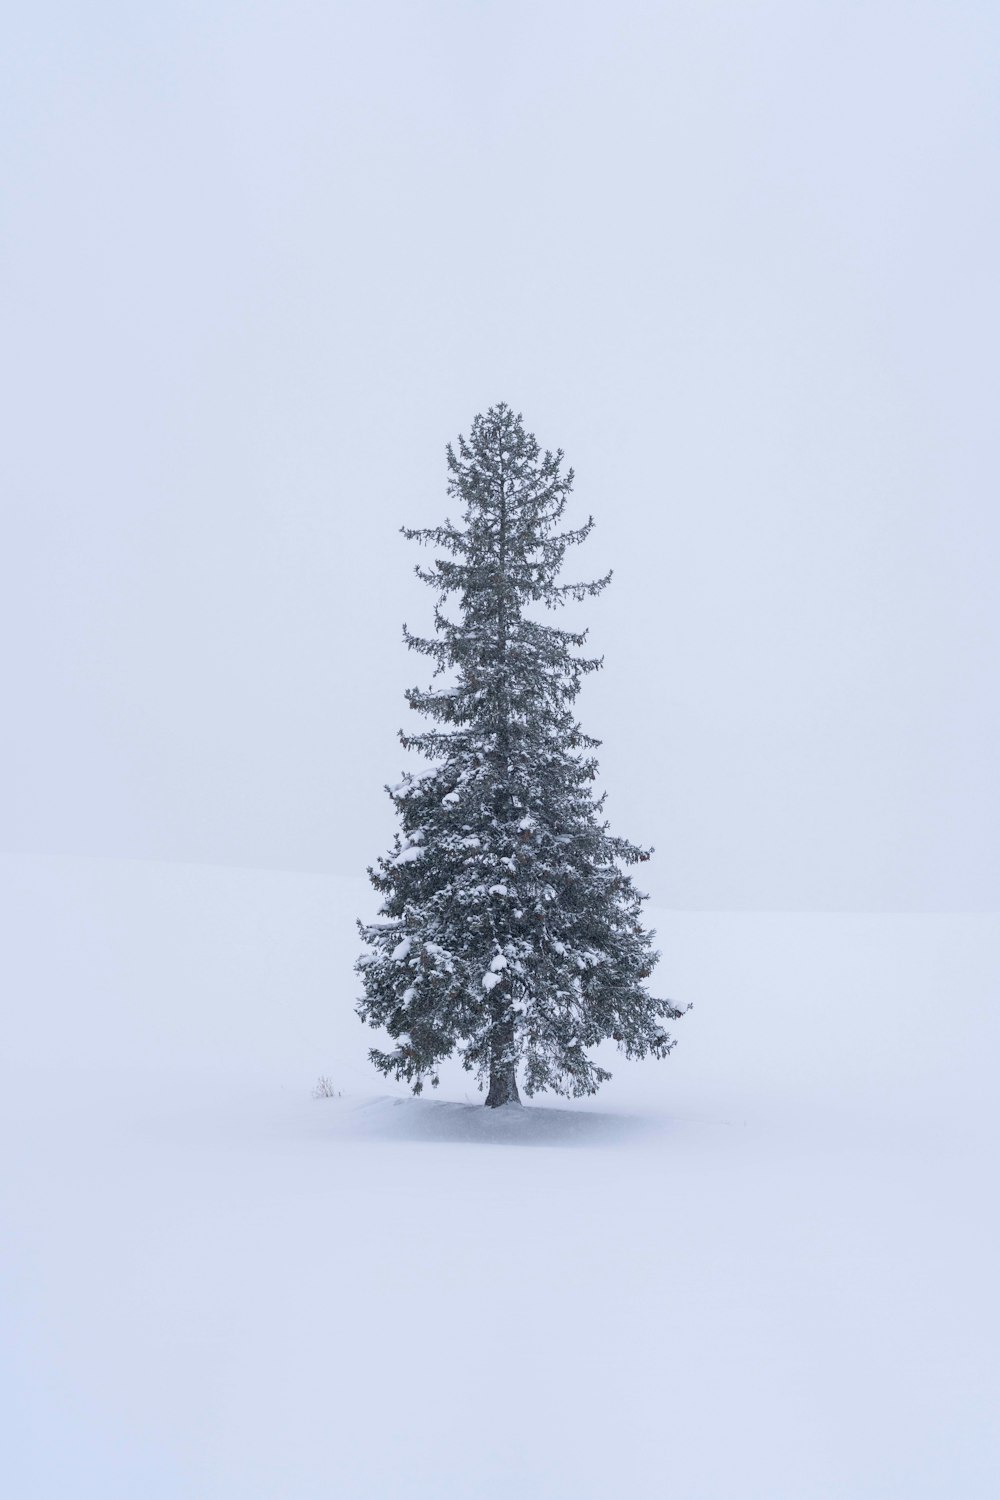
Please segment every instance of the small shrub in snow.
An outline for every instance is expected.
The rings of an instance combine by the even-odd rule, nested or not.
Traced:
[[[338,1093],[335,1089],[332,1080],[327,1075],[321,1075],[318,1080],[312,1091],[312,1098],[317,1099],[332,1098],[339,1097]]]

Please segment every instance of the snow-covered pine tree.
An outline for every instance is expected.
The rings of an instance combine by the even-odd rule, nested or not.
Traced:
[[[602,662],[574,654],[587,637],[543,621],[538,611],[601,592],[611,575],[592,583],[557,583],[565,552],[586,538],[594,523],[559,531],[574,474],[561,472],[563,453],[544,452],[505,403],[474,419],[469,437],[448,448],[449,494],[464,507],[463,522],[403,534],[444,554],[416,573],[438,593],[434,638],[404,634],[408,647],[432,659],[441,687],[407,691],[408,705],[435,725],[400,739],[432,763],[422,774],[408,773],[390,793],[403,826],[392,851],[368,872],[383,900],[380,921],[359,925],[370,950],[357,963],[364,989],[358,1014],[398,1042],[394,1050],[371,1049],[370,1058],[381,1072],[409,1081],[416,1093],[452,1053],[488,1084],[487,1106],[518,1103],[518,1066],[526,1093],[589,1094],[611,1075],[587,1054],[601,1040],[612,1037],[628,1057],[665,1056],[674,1044],[661,1023],[682,1013],[671,1001],[653,998],[644,985],[658,956],[640,919],[643,896],[623,868],[648,858],[649,852],[610,834],[594,790],[596,741],[583,733],[571,711],[583,677]],[[443,611],[450,596],[458,601],[454,618]]]

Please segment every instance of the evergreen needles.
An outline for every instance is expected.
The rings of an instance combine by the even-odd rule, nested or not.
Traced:
[[[574,474],[562,471],[563,452],[543,453],[518,416],[503,402],[475,418],[469,437],[448,450],[449,493],[462,507],[462,523],[403,533],[438,554],[418,575],[436,591],[435,636],[424,638],[403,630],[408,647],[430,659],[441,686],[407,691],[408,703],[432,726],[399,736],[404,747],[425,756],[431,767],[389,789],[402,825],[391,852],[368,873],[383,898],[380,921],[360,927],[369,950],[357,963],[365,992],[357,1008],[362,1019],[386,1030],[398,1045],[369,1052],[375,1067],[420,1089],[453,1053],[487,1085],[489,1106],[518,1102],[518,1068],[528,1095],[544,1088],[568,1095],[590,1094],[610,1075],[589,1057],[589,1048],[612,1037],[628,1057],[665,1056],[674,1044],[661,1023],[683,1013],[669,1001],[652,998],[644,985],[658,956],[640,919],[643,897],[624,868],[648,858],[651,852],[610,834],[594,790],[596,741],[583,733],[572,712],[582,678],[602,661],[577,654],[587,636],[545,622],[538,611],[602,592],[611,575],[591,583],[557,583],[567,549],[587,539],[593,520],[575,530],[559,530]]]

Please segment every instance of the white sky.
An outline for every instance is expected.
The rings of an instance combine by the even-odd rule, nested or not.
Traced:
[[[0,76],[2,400],[0,847],[359,871],[383,849],[393,825],[381,784],[399,776],[403,686],[425,672],[400,644],[400,622],[425,628],[432,608],[396,528],[444,515],[444,445],[491,401],[506,399],[576,467],[578,512],[598,519],[580,570],[616,569],[612,590],[580,611],[607,666],[579,700],[584,727],[599,735],[613,826],[659,851],[642,875],[660,904],[700,907],[995,908],[1000,897],[997,670],[1000,10],[992,3],[498,3],[39,3],[10,14]]]

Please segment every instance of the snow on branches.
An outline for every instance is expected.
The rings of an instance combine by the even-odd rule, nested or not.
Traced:
[[[397,1045],[369,1053],[377,1068],[420,1089],[453,1053],[489,1087],[488,1105],[518,1102],[518,1073],[529,1096],[542,1088],[573,1096],[592,1092],[610,1075],[588,1053],[610,1037],[628,1057],[665,1056],[674,1044],[662,1023],[683,1013],[672,1002],[652,997],[644,985],[658,957],[640,918],[644,899],[625,871],[652,852],[610,834],[594,785],[597,741],[584,734],[572,713],[583,677],[603,664],[578,653],[587,634],[560,629],[537,612],[599,594],[611,579],[565,584],[557,581],[567,550],[585,540],[593,525],[560,529],[574,475],[562,471],[563,453],[543,452],[510,407],[502,403],[474,419],[470,435],[448,450],[449,494],[462,508],[462,521],[404,534],[440,555],[416,572],[436,593],[433,637],[403,632],[408,647],[429,659],[440,686],[408,689],[406,700],[430,725],[399,737],[430,765],[388,789],[402,826],[394,848],[368,873],[383,899],[380,920],[360,927],[370,951],[357,964],[365,989],[357,1009],[364,1020],[385,1030]]]

